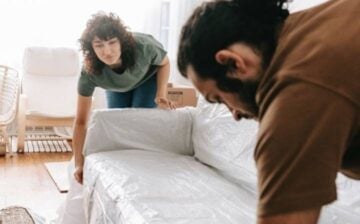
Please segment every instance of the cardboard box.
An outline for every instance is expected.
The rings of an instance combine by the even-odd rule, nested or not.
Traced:
[[[175,86],[171,84],[169,84],[167,90],[167,98],[177,104],[177,107],[181,107],[190,106],[196,107],[197,103],[197,101],[196,92],[194,88],[185,86]]]

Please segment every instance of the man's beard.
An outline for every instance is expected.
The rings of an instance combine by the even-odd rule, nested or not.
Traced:
[[[232,93],[236,94],[238,102],[241,103],[242,107],[241,109],[244,111],[243,118],[257,118],[259,109],[256,102],[256,92],[259,85],[259,81],[256,80],[252,81],[254,80],[241,81],[237,79],[226,77],[228,76],[221,76],[221,78],[217,80],[217,85],[219,89],[225,92]]]
[[[256,92],[259,85],[259,81],[244,81],[236,80],[241,83],[241,86],[236,93],[239,101],[245,106],[244,110],[245,110],[248,116],[247,118],[257,118],[259,110],[258,106],[256,102]]]

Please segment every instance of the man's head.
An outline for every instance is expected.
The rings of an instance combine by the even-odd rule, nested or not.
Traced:
[[[225,103],[233,113],[235,118],[246,117],[256,117],[258,113],[258,108],[255,101],[255,95],[258,84],[264,72],[270,61],[276,46],[277,32],[283,22],[288,15],[288,11],[282,7],[286,0],[220,0],[211,2],[205,2],[195,10],[182,29],[178,54],[178,66],[182,75],[189,78],[199,90],[209,101]]]

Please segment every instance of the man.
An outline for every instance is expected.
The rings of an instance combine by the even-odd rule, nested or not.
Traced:
[[[334,0],[304,11],[289,15],[288,10],[284,8],[287,0],[238,0],[207,2],[197,8],[182,29],[178,57],[178,67],[183,76],[188,77],[209,102],[226,104],[236,120],[243,118],[254,118],[260,121],[259,135],[254,157],[257,165],[259,198],[258,207],[258,224],[277,223],[316,223],[322,206],[336,200],[336,189],[335,180],[338,170],[355,179],[360,179],[360,40],[360,1],[348,0]]]

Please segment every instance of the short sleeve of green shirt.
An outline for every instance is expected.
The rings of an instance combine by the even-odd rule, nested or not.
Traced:
[[[89,74],[88,74],[84,71],[82,71],[79,79],[77,88],[78,90],[78,94],[82,96],[89,97],[87,96],[92,96],[92,95],[94,91],[96,86],[97,86],[91,79]]]
[[[150,58],[152,66],[153,65],[160,65],[167,53],[164,49],[161,43],[156,40],[153,36],[146,34],[141,34],[135,33],[134,35],[137,39],[138,41],[143,43],[144,46],[144,50],[147,56]]]

